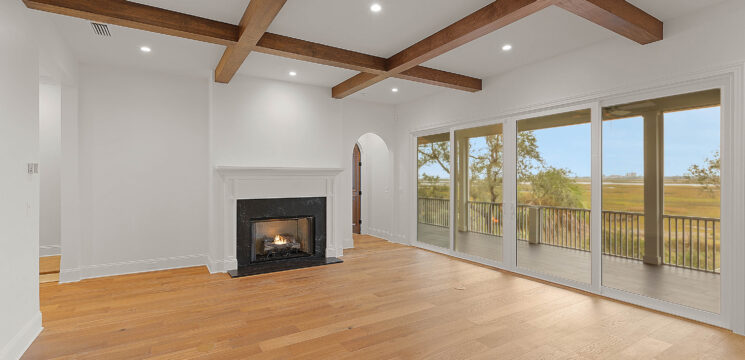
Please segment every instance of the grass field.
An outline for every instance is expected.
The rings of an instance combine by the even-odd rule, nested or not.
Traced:
[[[682,185],[665,186],[665,193],[664,202],[666,215],[674,215],[716,218],[720,218],[720,194],[718,190],[710,192],[706,191],[700,186]],[[626,184],[620,185],[603,185],[603,210],[616,211],[643,212],[643,186],[639,184]],[[581,184],[584,194],[583,203],[587,204],[590,200],[590,184]]]
[[[666,185],[664,191],[665,215],[671,215],[716,218],[720,218],[720,190],[706,191],[701,187],[693,185],[677,184],[674,185]],[[642,184],[622,184],[615,183],[603,185],[603,210],[608,211],[633,212],[644,212],[644,194]],[[582,190],[582,208],[590,209],[591,199],[591,185],[586,183],[578,184]],[[529,185],[521,185],[520,199],[529,197]]]

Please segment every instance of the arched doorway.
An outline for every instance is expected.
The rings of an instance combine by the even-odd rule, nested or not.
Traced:
[[[353,152],[353,162],[352,167],[353,171],[352,188],[352,209],[353,231],[354,234],[360,234],[362,221],[361,216],[362,198],[361,183],[361,171],[362,165],[361,156],[361,152],[358,144],[355,144]]]
[[[349,181],[347,189],[351,188],[352,198],[344,201],[351,201],[352,210],[346,214],[352,218],[343,222],[352,221],[352,241],[359,235],[369,235],[385,239],[391,236],[393,227],[393,179],[393,156],[384,140],[375,133],[364,133],[348,148],[352,153],[347,166],[351,165]]]

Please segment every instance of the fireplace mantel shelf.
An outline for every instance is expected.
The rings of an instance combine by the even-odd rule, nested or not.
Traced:
[[[216,166],[215,169],[218,173],[224,176],[245,175],[284,176],[334,176],[342,172],[343,168],[328,168],[294,167],[255,167],[233,166]]]

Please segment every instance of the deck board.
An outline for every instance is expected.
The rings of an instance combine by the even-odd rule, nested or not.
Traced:
[[[647,296],[719,314],[721,307],[721,274],[668,266],[656,266],[646,265],[639,261],[603,255],[603,285],[609,287]],[[546,245],[531,245],[524,241],[518,241],[517,265],[521,267],[538,273],[547,274],[582,283],[591,283],[591,258],[589,252]],[[502,261],[502,237],[465,232],[459,232],[455,242],[457,251],[497,261]],[[425,224],[418,224],[420,240],[431,245],[442,247],[449,247],[449,229]]]

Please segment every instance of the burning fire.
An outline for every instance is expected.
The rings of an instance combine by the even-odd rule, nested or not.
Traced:
[[[288,240],[284,237],[280,235],[276,235],[274,238],[274,244],[280,245],[284,245],[288,243]]]

